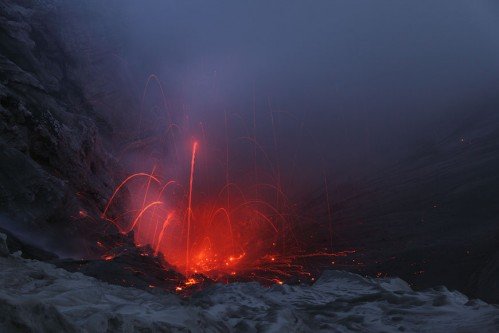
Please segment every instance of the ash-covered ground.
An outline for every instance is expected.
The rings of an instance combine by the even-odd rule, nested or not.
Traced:
[[[0,259],[0,330],[7,332],[202,332],[464,332],[497,332],[499,328],[499,308],[477,300],[471,300],[459,292],[440,287],[417,292],[412,290],[405,281],[395,278],[373,279],[342,271],[326,271],[312,286],[296,285],[277,285],[267,288],[255,283],[233,283],[226,285],[216,284],[187,298],[160,291],[147,291],[108,284],[79,273],[72,273],[40,261],[23,259],[19,254],[7,255],[4,241],[0,245],[3,255]]]

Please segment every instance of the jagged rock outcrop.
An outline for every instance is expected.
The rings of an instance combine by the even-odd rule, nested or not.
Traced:
[[[114,177],[119,171],[114,160],[102,143],[100,135],[111,127],[95,111],[83,92],[77,74],[82,70],[58,32],[58,1],[1,1],[0,6],[0,226],[45,249],[67,255],[92,254],[92,242],[88,243],[83,239],[95,239],[103,226],[98,213],[114,185]]]

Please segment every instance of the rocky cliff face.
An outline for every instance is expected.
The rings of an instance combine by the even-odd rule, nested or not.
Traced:
[[[99,220],[98,213],[113,187],[113,177],[117,172],[116,162],[102,145],[101,136],[109,134],[110,126],[96,112],[83,91],[80,75],[82,69],[58,29],[58,3],[54,1],[0,1],[0,227],[10,231],[22,238],[49,250],[66,255],[90,254],[93,250],[79,237],[84,233],[92,240],[104,224]]]

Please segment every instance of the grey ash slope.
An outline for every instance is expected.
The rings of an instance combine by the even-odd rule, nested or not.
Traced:
[[[24,259],[14,255],[0,258],[0,331],[9,332],[189,332],[418,332],[499,332],[499,308],[477,300],[471,300],[458,292],[452,292],[443,287],[415,293],[404,281],[397,279],[367,279],[355,274],[338,271],[328,271],[312,286],[275,286],[271,288],[262,287],[256,283],[235,283],[227,285],[216,285],[185,300],[175,295],[161,292],[151,293],[136,289],[110,285],[78,273],[70,273],[46,263]]]

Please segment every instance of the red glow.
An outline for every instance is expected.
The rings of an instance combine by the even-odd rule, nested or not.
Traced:
[[[187,147],[181,144],[192,140],[190,136],[197,133],[189,125],[183,126],[171,122],[172,115],[168,114],[169,124],[165,124],[163,145],[169,146],[172,160],[155,160],[151,173],[138,172],[127,177],[117,186],[103,210],[102,217],[113,223],[123,235],[133,232],[136,245],[150,245],[155,255],[162,255],[167,262],[185,275],[187,281],[176,287],[177,292],[199,283],[194,274],[202,274],[216,280],[227,281],[228,277],[246,275],[266,282],[281,284],[285,278],[292,276],[310,279],[312,275],[295,261],[305,258],[339,256],[343,255],[324,251],[317,252],[304,250],[298,238],[309,240],[307,235],[295,236],[294,225],[299,218],[294,210],[296,205],[292,203],[283,188],[284,178],[277,153],[279,149],[277,111],[270,111],[274,154],[269,155],[255,136],[256,119],[253,114],[253,132],[251,136],[238,136],[237,144],[251,144],[252,163],[247,163],[253,169],[247,176],[230,168],[231,159],[236,152],[230,150],[227,112],[224,112],[225,130],[225,147],[221,149],[209,145],[205,123],[199,121],[201,132],[196,136],[203,138]],[[151,75],[148,80],[142,98],[143,103],[150,80],[157,82],[162,96],[161,103],[167,108],[166,96],[157,76]],[[327,213],[329,217],[329,239],[332,243],[331,210],[326,176],[324,175],[324,184],[326,191]],[[104,256],[104,260],[111,260],[112,256]],[[173,137],[174,128],[179,136]],[[276,155],[275,161],[269,157]],[[126,209],[120,209],[124,203]]]
[[[198,144],[197,142],[194,142],[192,151],[192,155],[190,168],[189,189],[189,195],[187,213],[187,230],[186,253],[186,266],[185,264],[186,273],[185,275],[187,276],[189,272],[189,267],[190,255],[189,257],[190,249],[190,229],[191,225],[192,207],[192,191],[194,175],[194,171],[196,155]]]
[[[107,261],[109,261],[115,258],[115,256],[113,255],[105,255],[101,258]]]
[[[164,192],[180,181],[171,179],[164,181],[154,174],[137,173],[128,177],[117,186],[105,208],[103,216],[116,225],[121,233],[128,233],[134,230],[136,242],[143,245],[150,244],[156,255],[161,253],[169,263],[175,266],[187,276],[196,273],[201,273],[216,279],[225,275],[233,276],[240,272],[257,269],[266,262],[273,263],[279,256],[270,254],[275,252],[273,248],[279,237],[278,222],[281,226],[288,221],[274,206],[263,200],[248,197],[249,194],[238,188],[239,196],[234,196],[224,204],[220,205],[219,197],[224,192],[229,192],[229,188],[236,184],[226,184],[219,193],[213,204],[208,200],[204,202],[195,202],[193,197],[195,181],[196,160],[199,143],[194,141],[191,154],[188,192],[177,196]],[[106,217],[119,193],[126,187],[143,189],[132,196],[143,199],[140,206],[114,218]],[[269,184],[261,184],[261,188],[267,187],[274,190],[279,196],[282,191],[276,186]],[[144,184],[133,184],[141,177]],[[187,201],[182,209],[182,202],[185,194]],[[192,284],[193,280],[188,280],[187,286]]]

